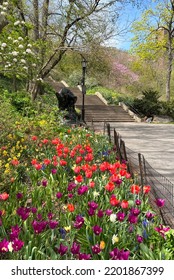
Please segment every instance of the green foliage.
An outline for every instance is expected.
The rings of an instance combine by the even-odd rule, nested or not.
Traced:
[[[165,246],[164,246],[169,255],[173,255],[174,253],[174,229],[171,229],[166,235],[166,241]]]
[[[70,75],[68,79],[67,80],[68,85],[73,87],[78,85],[81,84],[82,74],[79,70],[74,70]]]
[[[143,91],[142,94],[143,95],[141,99],[136,98],[133,102],[133,107],[138,111],[142,113],[142,115],[149,117],[154,115],[158,115],[158,114],[160,111],[160,102],[158,101],[159,97],[160,97],[158,92],[156,91],[150,90],[146,90],[148,91]]]
[[[98,86],[87,90],[87,94],[95,94],[97,92],[101,93],[103,97],[107,100],[108,104],[118,104],[119,100],[120,102],[121,95],[122,94],[120,94],[114,90],[107,88],[99,86]]]
[[[10,94],[11,102],[11,104],[15,107],[17,111],[22,111],[26,110],[26,108],[30,107],[32,105],[31,101],[31,97],[27,95],[27,93],[23,91],[20,91]]]
[[[163,115],[171,117],[174,119],[174,100],[172,100],[168,102],[162,101],[160,102],[161,104],[160,114]]]
[[[6,89],[7,90],[11,91],[12,89],[12,80],[6,77],[0,73],[0,93],[1,95],[2,91]]]

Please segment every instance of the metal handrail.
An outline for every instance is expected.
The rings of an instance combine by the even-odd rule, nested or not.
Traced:
[[[143,114],[136,109],[130,104],[128,102],[124,102],[124,104],[128,107],[129,107],[130,110],[134,113],[140,118],[144,117],[143,116]]]

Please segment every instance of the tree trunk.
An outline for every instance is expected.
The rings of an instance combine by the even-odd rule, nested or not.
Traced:
[[[3,29],[8,23],[4,16],[2,15],[0,15],[0,33],[1,33]],[[0,0],[0,4],[2,5],[3,4],[3,0]]]
[[[34,39],[36,42],[39,38],[39,5],[38,0],[33,0],[33,4],[34,12],[33,10],[34,16],[34,20],[33,18],[34,24]]]
[[[16,92],[17,92],[17,85],[16,76],[14,74],[13,79],[13,91]]]
[[[42,37],[42,41],[45,42],[47,38],[47,34],[48,20],[49,8],[49,4],[50,0],[45,0],[43,4],[42,17],[42,30],[43,28]],[[41,64],[43,65],[44,63],[46,50],[46,46],[44,44],[41,51]]]
[[[43,94],[43,86],[41,82],[36,81],[32,86],[32,89],[30,90],[31,94],[31,99],[33,103],[36,99],[38,95],[39,94]]]
[[[172,46],[169,41],[168,56],[167,70],[166,81],[166,101],[170,101],[170,93],[171,81],[172,67],[173,57],[172,50]]]

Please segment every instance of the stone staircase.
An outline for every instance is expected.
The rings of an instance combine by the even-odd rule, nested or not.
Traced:
[[[121,106],[117,105],[107,105],[96,95],[85,95],[85,103],[84,101],[85,107],[85,121],[86,123],[95,122],[135,122],[134,118],[129,115]],[[80,111],[82,108],[82,93],[78,87],[72,88],[74,87],[69,87],[69,88],[77,97],[77,101],[75,105]],[[58,91],[65,86],[63,83],[54,81],[53,79],[49,79],[48,81],[53,87],[56,91]]]
[[[88,122],[93,122],[91,121],[98,122],[132,122],[136,121],[120,106],[116,105],[107,105],[96,95],[85,95],[85,121]],[[80,109],[81,111],[82,105],[82,95],[81,91],[77,88],[70,88],[70,89],[77,97],[76,108]]]

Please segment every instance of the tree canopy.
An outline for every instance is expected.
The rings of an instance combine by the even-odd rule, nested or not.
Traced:
[[[144,12],[142,16],[140,21],[135,22],[132,27],[132,31],[134,35],[132,47],[133,53],[139,56],[142,60],[157,61],[162,58],[164,63],[166,64],[166,100],[170,101],[170,89],[171,77],[173,65],[173,58],[174,42],[173,38],[174,30],[174,0],[163,0],[154,9],[150,9]]]

